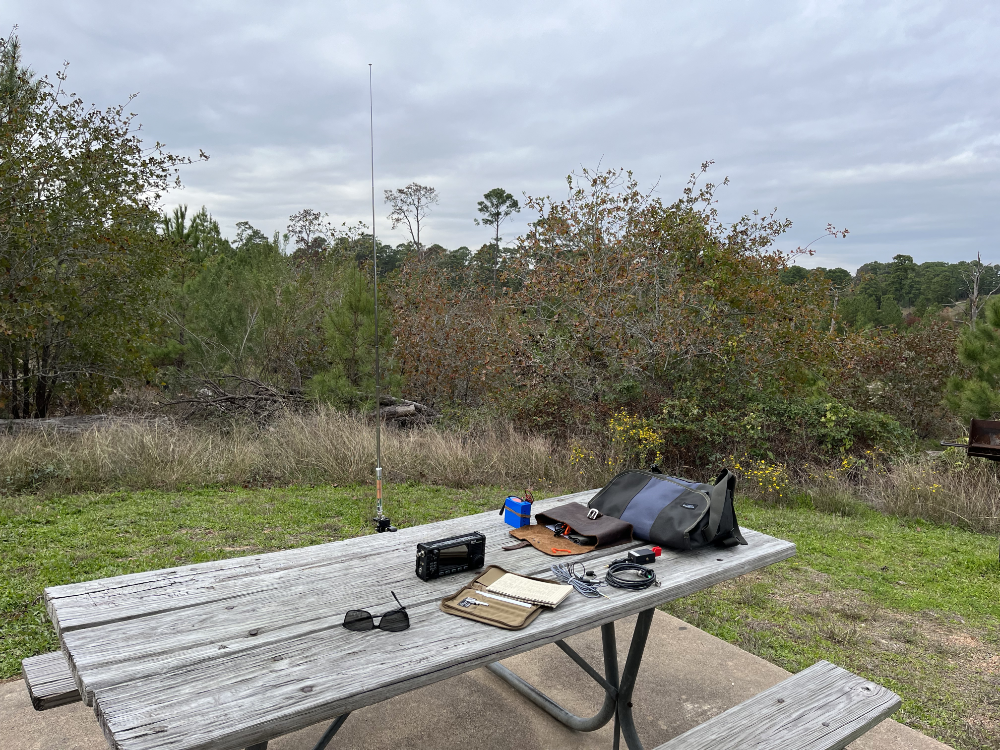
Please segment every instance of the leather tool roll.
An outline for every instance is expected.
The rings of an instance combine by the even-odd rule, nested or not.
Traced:
[[[624,543],[632,540],[632,525],[612,516],[602,515],[595,519],[588,517],[589,509],[583,504],[573,502],[534,515],[538,524],[510,530],[510,535],[529,544],[548,555],[561,556],[580,554],[602,547],[606,547]],[[564,524],[577,535],[589,538],[587,543],[579,544],[564,536],[556,536],[552,530],[546,527],[556,524]]]

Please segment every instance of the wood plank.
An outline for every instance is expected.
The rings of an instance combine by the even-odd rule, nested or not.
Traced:
[[[666,578],[663,586],[640,592],[609,591],[609,599],[589,600],[575,594],[555,611],[546,612],[525,631],[506,631],[443,614],[432,601],[409,609],[412,627],[401,633],[352,633],[341,628],[342,612],[330,613],[327,628],[309,634],[261,640],[262,633],[184,664],[161,664],[163,668],[95,691],[96,712],[113,746],[125,750],[145,750],[149,748],[238,748],[318,722],[418,687],[595,627],[794,555],[793,544],[759,534],[752,534],[751,546],[719,550],[712,548],[678,555],[660,569]]]
[[[400,530],[393,534],[369,535],[336,542],[278,552],[121,576],[46,588],[45,595],[48,612],[59,633],[191,606],[286,585],[287,576],[297,577],[317,575],[325,570],[335,575],[342,574],[343,567],[372,556],[375,549],[381,556],[396,553],[415,554],[415,543],[450,536],[487,526],[495,531],[486,538],[496,548],[510,542],[509,529],[494,510],[483,513]],[[573,500],[585,503],[597,492],[593,490],[536,502],[539,511]]]
[[[821,661],[790,678],[660,746],[655,750],[740,750],[748,747],[757,750],[840,750],[898,709],[901,703],[899,696],[886,688],[866,680],[825,661]]]
[[[39,711],[76,702],[81,700],[81,693],[78,689],[65,654],[61,650],[24,659],[22,663],[23,676],[34,708]]]

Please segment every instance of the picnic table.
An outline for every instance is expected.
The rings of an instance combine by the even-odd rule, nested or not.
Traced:
[[[577,730],[597,729],[613,719],[631,750],[642,748],[631,717],[631,695],[655,607],[790,557],[796,552],[793,543],[745,529],[748,545],[681,552],[665,550],[654,566],[661,584],[639,592],[605,588],[607,598],[589,599],[574,592],[557,609],[545,611],[524,630],[509,631],[444,613],[437,605],[476,575],[470,572],[425,582],[415,576],[415,544],[478,530],[486,535],[486,562],[520,574],[551,578],[550,564],[574,559],[597,571],[641,542],[635,542],[558,560],[530,548],[501,550],[513,541],[496,511],[314,546],[47,588],[46,605],[82,699],[92,707],[111,747],[122,750],[266,749],[268,740],[324,721],[334,721],[317,747],[324,748],[351,711],[486,665],[550,714]],[[497,662],[502,659],[555,642],[605,691],[604,705],[594,717],[578,717],[561,708]],[[365,609],[377,615],[397,608],[389,592],[393,590],[408,611],[411,627],[403,632],[351,632],[341,626],[347,609]],[[601,626],[605,660],[602,674],[562,642],[568,637]],[[619,676],[614,621],[639,615],[626,662]],[[535,513],[569,501],[587,502],[596,490],[535,502]]]

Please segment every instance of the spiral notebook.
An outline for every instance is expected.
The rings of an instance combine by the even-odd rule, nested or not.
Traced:
[[[535,580],[514,574],[506,573],[497,580],[489,585],[486,590],[492,593],[500,594],[518,600],[553,608],[562,602],[573,590],[573,586]]]

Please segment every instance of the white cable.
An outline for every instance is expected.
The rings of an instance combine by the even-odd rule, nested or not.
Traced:
[[[575,570],[576,562],[562,564],[554,564],[549,567],[553,574],[561,583],[573,586],[576,591],[588,598],[596,598],[600,596],[606,596],[598,590],[598,586],[603,584],[596,582],[591,582],[575,574]],[[585,564],[579,563],[584,570],[586,574]]]

